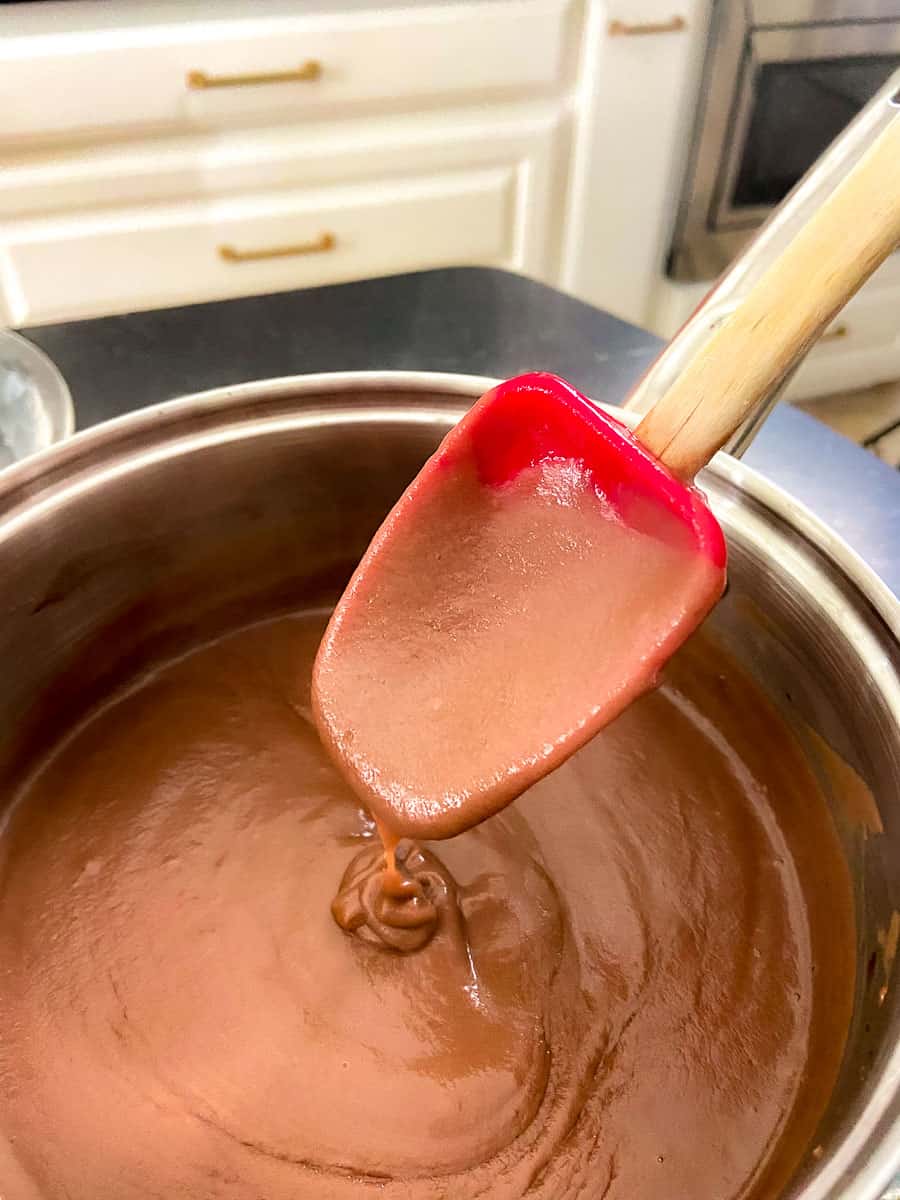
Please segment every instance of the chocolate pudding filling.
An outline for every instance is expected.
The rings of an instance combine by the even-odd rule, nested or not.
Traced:
[[[775,1197],[806,1154],[837,1074],[853,998],[854,934],[848,874],[824,799],[792,736],[761,694],[704,634],[691,639],[664,671],[661,684],[509,808],[465,833],[437,843],[401,841],[386,855],[375,825],[318,741],[311,710],[310,677],[325,618],[302,613],[238,631],[144,677],[85,720],[19,786],[0,840],[0,1193],[12,1200],[510,1200],[647,1200],[663,1195],[698,1200]]]

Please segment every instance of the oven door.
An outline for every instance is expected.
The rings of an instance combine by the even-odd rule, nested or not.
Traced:
[[[714,11],[694,140],[667,273],[680,280],[714,279],[742,249],[757,228],[900,64],[900,0],[858,0],[857,4],[835,0],[758,0],[752,7],[730,0],[720,0]]]

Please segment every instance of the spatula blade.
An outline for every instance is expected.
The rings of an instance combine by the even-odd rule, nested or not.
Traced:
[[[485,395],[443,441],[380,527],[336,608],[316,659],[312,697],[320,731],[344,774],[384,825],[407,837],[439,838],[453,835],[498,810],[575,751],[653,683],[661,666],[712,608],[724,589],[726,553],[722,532],[699,492],[671,476],[621,423],[555,376],[531,373],[500,385]]]

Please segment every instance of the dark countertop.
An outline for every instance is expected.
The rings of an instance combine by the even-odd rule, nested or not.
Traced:
[[[416,369],[504,377],[535,369],[557,372],[596,399],[618,404],[657,354],[662,344],[655,336],[540,284],[500,270],[458,267],[326,287],[25,329],[20,331],[48,353],[65,376],[74,398],[77,425],[80,429],[141,406],[196,391],[263,378],[323,371],[371,369]],[[747,462],[790,492],[841,534],[900,597],[900,474],[806,414],[783,404],[771,417],[745,457]]]

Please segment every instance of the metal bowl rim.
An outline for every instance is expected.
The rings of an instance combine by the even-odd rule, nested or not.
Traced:
[[[42,478],[69,468],[89,466],[92,458],[121,446],[134,450],[141,434],[151,435],[151,441],[177,434],[177,425],[190,414],[205,410],[235,411],[248,399],[359,390],[373,393],[397,391],[442,393],[471,401],[501,381],[496,378],[455,373],[406,370],[330,372],[276,377],[185,394],[105,421],[43,449],[0,472],[0,525],[18,490],[26,488],[29,499]],[[718,453],[704,471],[725,481],[800,533],[805,540],[821,548],[871,604],[900,643],[900,600],[847,542],[801,502],[755,470],[727,454]],[[617,406],[602,405],[625,423],[633,427],[641,417]]]

